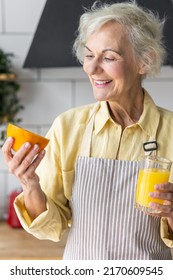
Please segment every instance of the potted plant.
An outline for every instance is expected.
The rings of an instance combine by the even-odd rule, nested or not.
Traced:
[[[0,50],[0,145],[2,146],[6,136],[6,128],[8,123],[10,122],[15,124],[20,122],[22,120],[19,118],[17,118],[17,113],[25,107],[20,103],[20,100],[17,95],[17,93],[20,88],[20,86],[16,79],[16,76],[12,68],[12,63],[11,59],[14,55],[10,53],[5,53],[1,48]]]

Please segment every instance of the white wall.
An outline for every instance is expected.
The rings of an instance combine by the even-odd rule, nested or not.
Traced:
[[[34,70],[24,69],[22,67],[30,45],[46,0],[0,0],[0,47],[6,52],[12,52],[15,56],[13,60],[14,67],[21,85],[21,91],[18,93],[26,109],[19,115],[22,117],[24,126],[29,128],[44,135],[55,117],[62,112],[70,108],[84,104],[94,102],[90,85],[87,78],[81,68],[63,68]],[[154,98],[156,103],[173,111],[173,68],[168,67],[164,67],[161,72],[158,78],[146,80],[144,84],[146,88]],[[8,196],[13,189],[19,187],[17,180],[10,174],[9,174],[0,154],[0,218],[5,217],[7,209]]]

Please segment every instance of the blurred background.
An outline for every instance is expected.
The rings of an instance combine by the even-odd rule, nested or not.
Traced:
[[[84,73],[82,67],[72,66],[43,67],[38,67],[27,68],[24,64],[31,45],[41,16],[47,0],[0,0],[0,47],[4,52],[13,54],[12,61],[13,72],[15,73],[15,80],[20,86],[17,94],[24,109],[20,110],[17,115],[21,120],[20,125],[37,133],[45,135],[54,119],[58,115],[67,110],[73,107],[80,106],[89,103],[95,102],[88,79]],[[157,78],[152,78],[144,80],[144,86],[149,92],[158,105],[173,111],[173,67],[165,64]],[[14,191],[19,189],[19,185],[17,181],[12,175],[8,173],[7,169],[2,159],[2,155],[0,151],[0,220],[4,221],[7,219],[10,194]],[[0,235],[3,234],[0,227]],[[64,54],[59,51],[60,56]],[[0,249],[3,247],[0,243]],[[0,126],[4,125],[1,122]],[[95,1],[89,1],[90,3]]]

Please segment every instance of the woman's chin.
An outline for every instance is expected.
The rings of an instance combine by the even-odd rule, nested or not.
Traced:
[[[97,94],[99,93],[95,94],[94,93],[94,98],[98,101],[108,101],[108,100],[107,96],[103,94]]]

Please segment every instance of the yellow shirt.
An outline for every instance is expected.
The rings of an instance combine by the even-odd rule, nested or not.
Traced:
[[[68,226],[71,216],[70,203],[74,179],[76,159],[80,153],[80,148],[84,132],[94,104],[90,104],[82,107],[72,109],[62,114],[56,118],[47,135],[50,141],[46,149],[46,155],[37,170],[42,188],[47,196],[47,210],[40,215],[31,223],[29,216],[24,207],[23,198],[23,194],[20,194],[15,201],[15,207],[19,218],[23,227],[30,233],[40,239],[49,239],[55,241],[60,240],[63,232]],[[118,154],[118,159],[135,161],[139,160],[144,156],[143,143],[148,141],[150,137],[157,135],[158,150],[157,155],[165,157],[173,161],[173,113],[167,110],[157,107],[146,91],[145,91],[143,112],[138,122],[125,128],[123,131],[120,125],[111,119],[106,102],[100,102],[100,106],[98,111],[95,116],[94,129],[92,137],[92,143],[91,156],[94,157],[116,159]],[[161,218],[161,237],[168,247],[173,247],[173,233],[169,230],[166,218]],[[171,172],[171,181],[173,181],[173,172]]]

